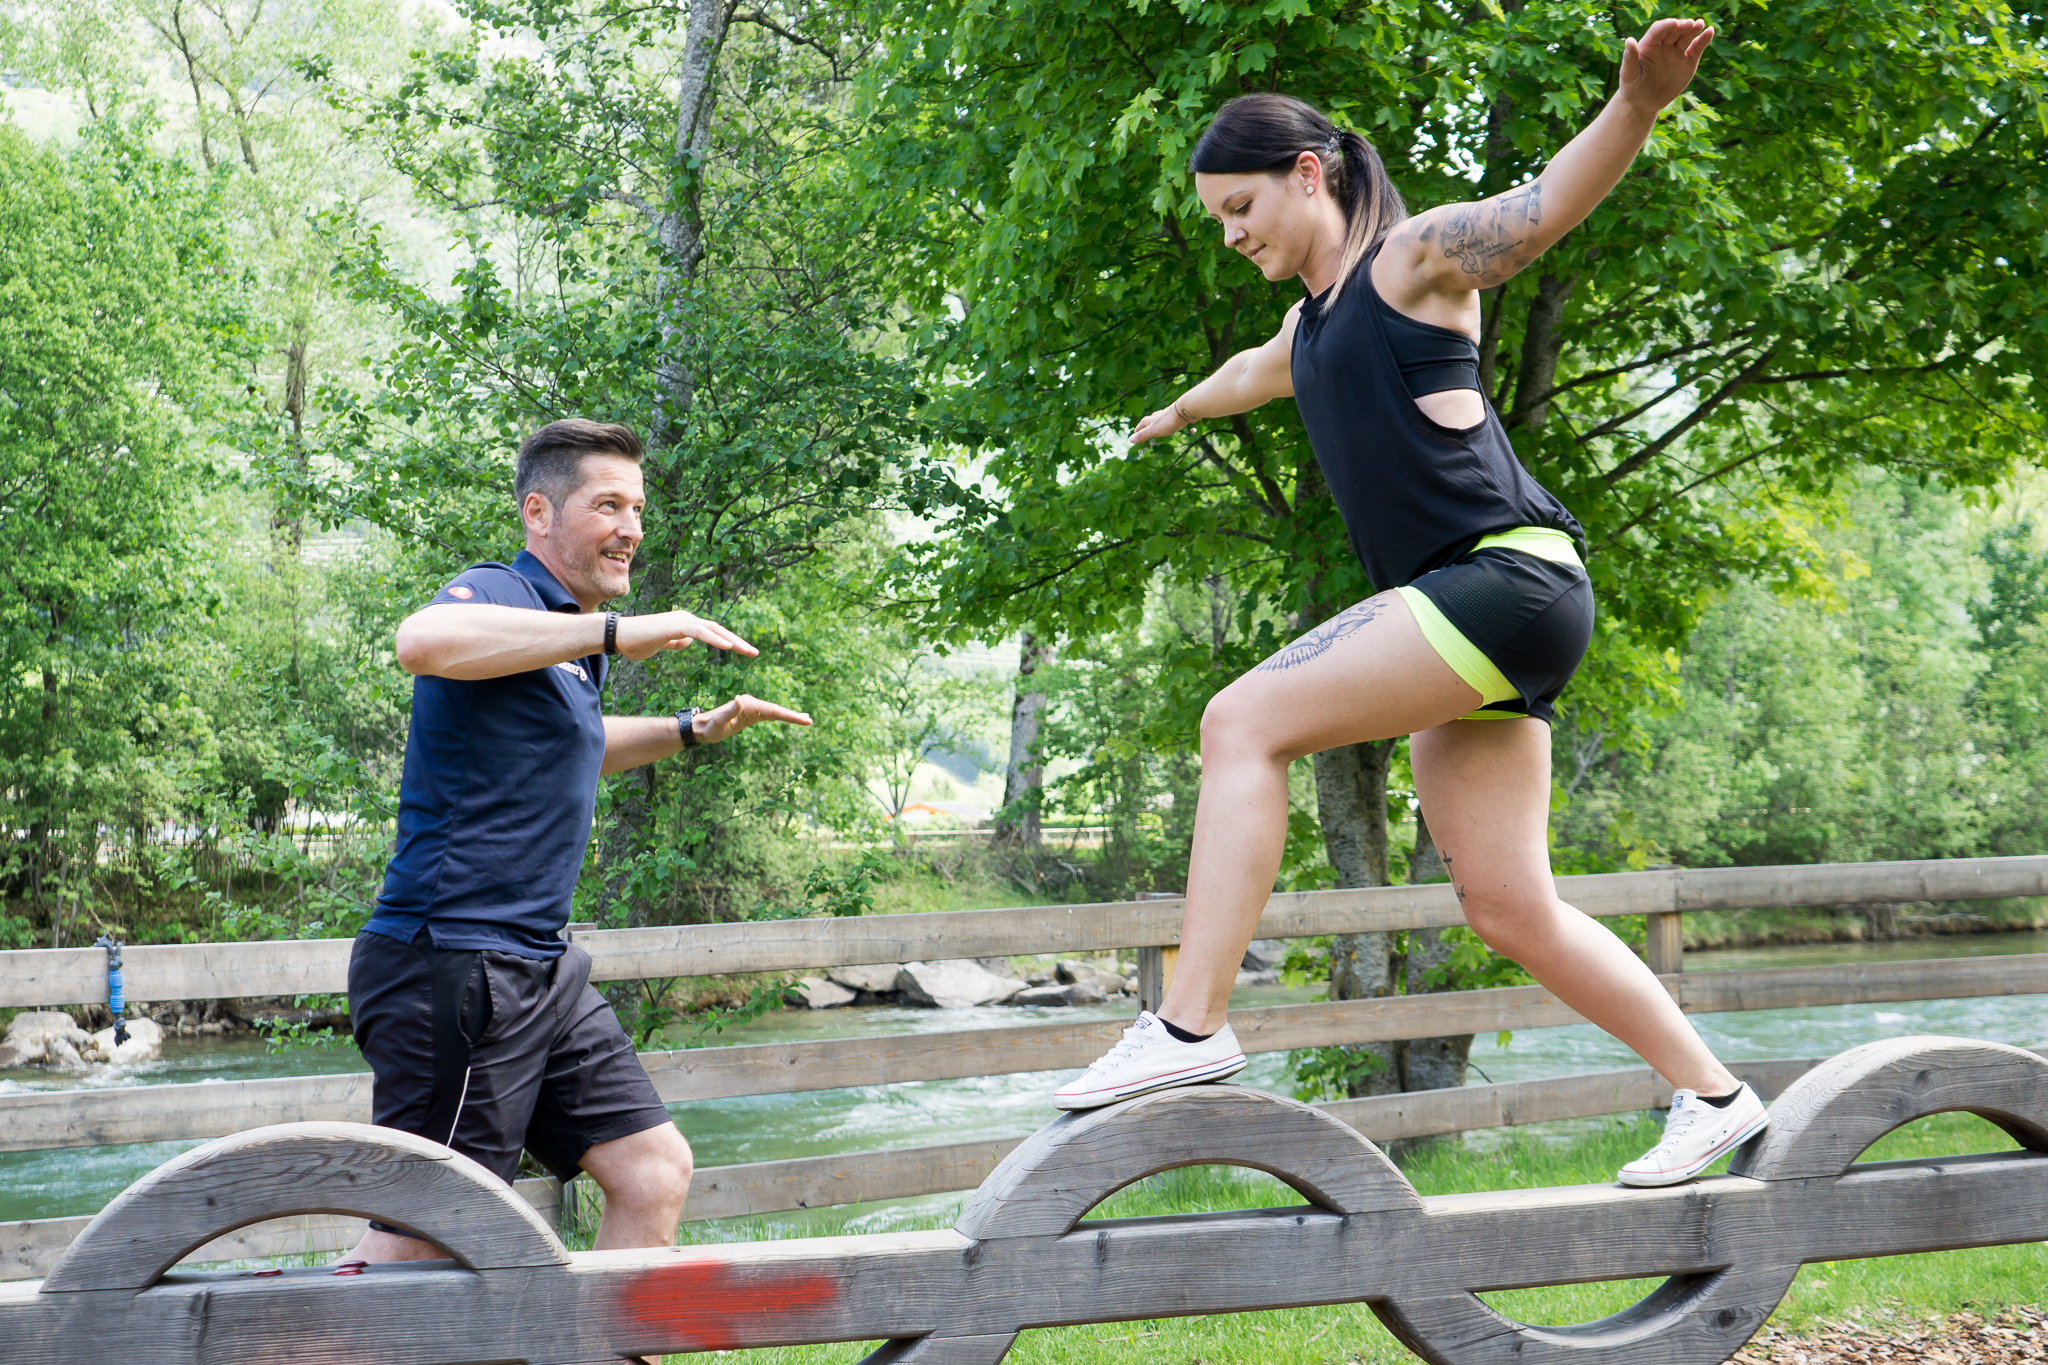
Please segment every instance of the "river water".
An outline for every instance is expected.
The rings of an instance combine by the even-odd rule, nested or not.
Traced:
[[[1025,1134],[1056,1117],[1046,1098],[1070,1073],[1051,1072],[763,1096],[673,1106],[701,1166],[711,1166],[887,1147],[937,1144]],[[1726,1060],[1819,1057],[1882,1038],[1922,1032],[1966,1036],[2028,1046],[2048,1044],[2048,996],[2010,997],[1694,1015],[1707,1042]],[[127,1184],[197,1142],[183,1141],[0,1154],[0,1221],[94,1213]],[[274,1077],[365,1069],[353,1047],[268,1054],[262,1041],[242,1038],[171,1039],[158,1062],[79,1076],[51,1075],[27,1069],[0,1073],[0,1093]],[[984,1008],[946,1011],[885,1007],[823,1011],[778,1011],[720,1036],[719,1042],[743,1043],[1014,1026],[1036,1021],[1124,1017],[1128,1003],[1081,1009]],[[1687,971],[2048,952],[2048,932],[1956,936],[1889,943],[1809,945],[1688,953]],[[1472,1083],[1501,1082],[1637,1065],[1635,1055],[1590,1024],[1516,1032],[1505,1047],[1489,1036],[1474,1041]],[[1286,1093],[1284,1053],[1257,1056],[1238,1081]],[[1306,1001],[1320,988],[1243,988],[1232,997],[1235,1008]],[[876,1209],[868,1226],[877,1231],[933,1202],[920,1199]]]

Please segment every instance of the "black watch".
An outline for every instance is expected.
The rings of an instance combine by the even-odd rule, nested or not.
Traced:
[[[694,719],[698,713],[696,708],[686,708],[675,713],[681,739],[681,743],[684,748],[700,746],[704,742],[694,731]]]
[[[603,646],[603,651],[606,656],[614,655],[618,652],[616,638],[619,615],[616,611],[606,613]]]

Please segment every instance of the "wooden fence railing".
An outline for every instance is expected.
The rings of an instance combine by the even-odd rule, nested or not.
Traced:
[[[1177,943],[1183,904],[1178,898],[1082,905],[578,932],[574,937],[593,957],[593,981],[685,977],[927,960],[1170,946]],[[2048,855],[2000,858],[1655,871],[1559,878],[1560,895],[1589,914],[1604,917],[1742,908],[1960,900],[2048,895]],[[133,946],[123,950],[127,1000],[144,1001],[337,993],[344,990],[350,941],[326,939],[276,942]],[[1453,926],[1464,921],[1448,884],[1277,894],[1269,901],[1257,935],[1278,938]],[[105,954],[94,947],[0,952],[0,1008],[106,1002]]]
[[[299,1358],[432,1365],[488,1360],[550,1365],[830,1342],[878,1342],[862,1365],[999,1365],[1026,1329],[1360,1302],[1430,1365],[1719,1365],[1755,1335],[1806,1263],[2038,1241],[2048,1234],[2048,1061],[2000,1044],[1918,1036],[1863,1045],[1812,1068],[1772,1104],[1770,1127],[1737,1151],[1728,1175],[1647,1191],[1611,1185],[1421,1196],[1382,1152],[1327,1113],[1239,1086],[1193,1086],[1059,1118],[1019,1144],[984,1178],[950,1230],[571,1253],[535,1213],[474,1162],[411,1134],[353,1124],[294,1123],[225,1138],[171,1160],[112,1201],[37,1285],[0,1286],[0,1335],[9,1365],[84,1365],[112,1357],[169,1365]],[[171,1274],[197,1247],[257,1221],[325,1209],[381,1219],[442,1247],[449,1260],[357,1267]],[[1105,1197],[1150,1174],[1198,1164],[1265,1170],[1306,1201],[1290,1207],[1084,1222]],[[1490,1290],[1661,1278],[1632,1308],[1596,1321],[1543,1327],[1513,1320],[1480,1296]],[[1860,1164],[1857,1160],[1883,1134],[1926,1114],[1971,1111],[2002,1127],[2023,1150]]]
[[[1167,948],[1177,940],[1182,904],[1173,900],[578,933],[601,979],[706,975],[966,957]],[[641,1054],[663,1100],[670,1102],[1063,1069],[1087,1065],[1118,1037],[1121,1021],[1091,1021],[934,1033],[728,1046]],[[1559,879],[1561,894],[1591,914],[1652,916],[1654,946],[1687,910],[2048,895],[2048,856],[1944,861],[1659,871]],[[0,1151],[214,1137],[290,1120],[368,1121],[369,1076],[357,1074],[0,1095]],[[1704,1012],[2048,993],[2048,953],[1684,974],[1669,947],[1654,964],[1685,1011]],[[711,1218],[967,1189],[1015,1144],[999,1140],[699,1170],[687,1216]],[[1582,1021],[1546,991],[1536,986],[1236,1010],[1232,1023],[1247,1051],[1268,1052],[1334,1044],[1543,1027]],[[1650,1072],[1645,1070],[1344,1102],[1328,1109],[1376,1140],[1641,1109],[1662,1102]],[[127,995],[132,1001],[339,991],[349,942],[324,940],[127,948]],[[1441,885],[1274,895],[1258,932],[1276,938],[1461,924],[1456,899]],[[105,955],[83,949],[0,953],[0,1006],[104,1001]],[[36,1273],[86,1220],[60,1219],[0,1226],[0,1275]],[[1772,1094],[1792,1076],[1756,1071],[1759,1088]]]

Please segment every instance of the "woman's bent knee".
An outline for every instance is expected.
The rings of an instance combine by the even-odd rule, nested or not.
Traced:
[[[1217,764],[1289,762],[1300,755],[1288,751],[1262,709],[1234,686],[1214,696],[1205,708],[1200,729],[1202,759],[1205,771]]]

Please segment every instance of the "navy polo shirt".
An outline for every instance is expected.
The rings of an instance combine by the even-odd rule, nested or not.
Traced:
[[[600,696],[607,660],[602,654],[498,678],[468,681],[429,676],[416,677],[401,786],[397,845],[367,930],[409,943],[424,925],[439,949],[497,949],[533,959],[557,957],[591,830],[605,743]],[[510,566],[490,562],[470,567],[435,596],[433,603],[479,603],[546,611],[579,612],[580,607],[539,560],[523,550]]]

